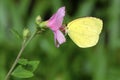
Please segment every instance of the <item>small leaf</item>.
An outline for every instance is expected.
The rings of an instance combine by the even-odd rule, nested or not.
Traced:
[[[31,70],[32,72],[35,71],[38,66],[40,62],[41,61],[29,61],[28,64],[30,66],[31,66],[30,72]]]
[[[26,59],[19,59],[18,63],[22,65],[26,65],[28,62],[28,60]]]
[[[22,37],[18,32],[17,30],[16,32],[16,30],[12,28],[10,31],[19,39],[22,39]]]
[[[13,76],[19,78],[29,78],[34,76],[35,75],[31,72],[27,70],[25,70],[21,65],[17,67],[12,73]]]

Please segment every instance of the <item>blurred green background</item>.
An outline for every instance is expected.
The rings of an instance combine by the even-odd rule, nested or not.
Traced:
[[[52,14],[56,12],[59,7],[64,6],[66,7],[66,14],[64,22],[66,24],[70,21],[77,18],[87,16],[91,16],[98,17],[102,19],[104,23],[104,27],[100,36],[100,38],[99,43],[95,46],[90,48],[84,49],[80,48],[73,43],[71,39],[67,36],[67,42],[60,46],[60,48],[56,48],[54,44],[53,33],[49,30],[33,39],[32,41],[27,47],[21,57],[26,58],[30,60],[40,60],[40,64],[38,68],[35,72],[35,76],[31,78],[25,79],[19,79],[12,76],[11,76],[10,80],[120,80],[120,0],[0,0],[0,80],[4,80],[4,78],[11,66],[16,57],[21,45],[22,40],[15,36],[13,32],[11,32],[11,29],[17,30],[19,34],[22,34],[23,30],[23,29],[28,27],[32,31],[34,30],[35,20],[36,16],[41,15],[42,19],[45,20],[49,19],[49,18]]]

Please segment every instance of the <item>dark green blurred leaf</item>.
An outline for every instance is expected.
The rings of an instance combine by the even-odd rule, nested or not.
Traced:
[[[31,72],[25,69],[21,66],[21,65],[17,67],[12,73],[13,76],[19,78],[29,78],[34,76],[35,75]]]
[[[19,34],[18,31],[12,28],[11,31],[15,37],[19,38],[17,39],[22,39],[22,35]]]
[[[22,65],[27,65],[28,64],[28,60],[26,59],[19,59],[18,63]]]
[[[33,68],[30,69],[32,72],[36,70],[40,62],[41,61],[29,61],[28,64],[29,65]]]

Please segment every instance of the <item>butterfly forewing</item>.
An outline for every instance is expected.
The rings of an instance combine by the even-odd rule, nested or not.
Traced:
[[[98,42],[100,31],[101,33],[102,27],[102,21],[100,19],[92,17],[84,17],[86,18],[81,18],[71,21],[67,26],[68,30],[68,34],[73,41],[74,42],[80,47],[84,48],[89,47],[96,45],[97,41]]]

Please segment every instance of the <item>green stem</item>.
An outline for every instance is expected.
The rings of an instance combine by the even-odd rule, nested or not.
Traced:
[[[31,36],[28,40],[24,39],[26,40],[23,40],[22,46],[13,64],[6,76],[5,79],[6,80],[8,80],[10,75],[11,75],[12,72],[18,62],[18,60],[19,60],[21,55],[23,52],[25,48],[28,44],[29,42],[30,44],[30,42],[35,36],[37,32],[37,29]]]

